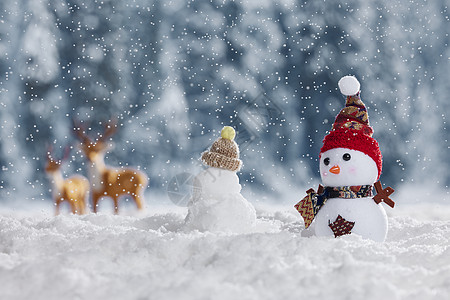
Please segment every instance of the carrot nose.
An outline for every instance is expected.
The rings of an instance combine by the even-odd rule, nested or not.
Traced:
[[[334,165],[329,171],[334,174],[339,174],[340,172],[340,167],[338,165]]]

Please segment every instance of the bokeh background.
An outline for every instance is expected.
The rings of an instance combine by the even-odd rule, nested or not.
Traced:
[[[119,129],[111,141],[115,146],[106,156],[107,164],[118,166],[136,166],[150,176],[149,192],[164,194],[171,179],[179,173],[197,173],[200,169],[199,156],[218,136],[223,125],[232,125],[236,130],[244,167],[239,175],[245,190],[259,194],[253,200],[262,201],[297,202],[286,195],[295,192],[301,199],[305,189],[320,182],[317,159],[322,140],[345,101],[337,88],[337,82],[344,75],[353,74],[361,81],[363,102],[368,106],[370,120],[384,157],[382,182],[411,194],[404,198],[416,201],[448,201],[450,178],[450,152],[448,120],[450,111],[450,51],[448,47],[450,26],[447,0],[316,1],[270,0],[239,1],[77,0],[19,0],[0,2],[0,201],[50,200],[50,186],[43,170],[47,148],[50,144],[58,155],[67,144],[72,147],[70,159],[64,166],[64,174],[86,173],[86,164],[72,131],[72,119],[84,122],[92,136],[98,134],[107,120],[118,119]]]

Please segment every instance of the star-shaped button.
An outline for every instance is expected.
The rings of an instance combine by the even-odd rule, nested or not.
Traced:
[[[348,221],[344,219],[341,215],[338,215],[338,216],[334,222],[329,222],[329,226],[333,232],[335,236],[335,238],[343,235],[350,234],[351,234],[351,231],[355,224],[355,222]]]

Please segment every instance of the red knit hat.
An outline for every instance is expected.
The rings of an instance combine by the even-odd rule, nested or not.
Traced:
[[[357,79],[353,76],[343,76],[338,83],[341,93],[347,96],[345,106],[337,116],[329,134],[325,136],[321,150],[320,155],[326,151],[336,148],[345,148],[360,151],[366,154],[372,158],[376,164],[378,169],[378,179],[382,170],[382,156],[379,147],[378,142],[372,137],[373,131],[369,124],[368,114],[365,106],[360,97],[360,85]]]

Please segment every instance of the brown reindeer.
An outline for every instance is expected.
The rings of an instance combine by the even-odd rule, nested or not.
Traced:
[[[84,214],[86,211],[86,199],[89,193],[89,182],[84,176],[78,175],[74,175],[66,179],[64,179],[60,169],[63,161],[67,159],[69,152],[68,153],[69,148],[66,148],[64,157],[60,160],[55,160],[52,156],[50,147],[47,153],[47,161],[45,171],[49,176],[53,186],[53,193],[56,209],[55,215],[60,214],[60,204],[65,201],[69,203],[73,214]]]
[[[91,185],[93,206],[93,211],[97,212],[99,200],[103,197],[110,197],[114,202],[114,212],[118,215],[118,201],[121,196],[129,196],[133,198],[139,210],[143,208],[144,199],[143,193],[148,183],[148,179],[145,173],[138,170],[130,168],[113,167],[105,165],[104,156],[107,149],[107,139],[113,135],[117,129],[115,122],[108,122],[105,127],[103,134],[96,140],[91,140],[82,126],[74,122],[74,131],[81,142],[81,148],[90,163],[89,176]]]

